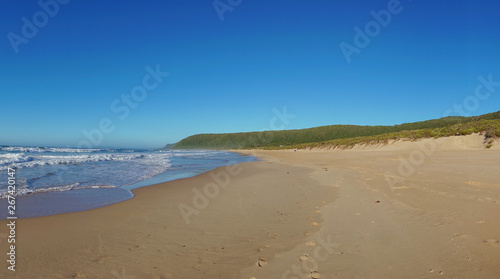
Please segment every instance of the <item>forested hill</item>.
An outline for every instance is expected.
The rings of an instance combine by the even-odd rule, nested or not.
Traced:
[[[363,137],[367,140],[378,138],[398,137],[408,135],[414,135],[414,137],[431,137],[448,136],[456,133],[461,134],[468,134],[485,130],[496,131],[496,135],[500,135],[500,111],[492,113],[471,117],[465,117],[455,116],[411,123],[407,123],[391,126],[369,126],[347,125],[331,125],[305,129],[255,132],[230,133],[222,134],[199,134],[188,137],[169,147],[172,149],[240,149],[300,146],[306,144],[325,144],[333,140],[351,139]]]

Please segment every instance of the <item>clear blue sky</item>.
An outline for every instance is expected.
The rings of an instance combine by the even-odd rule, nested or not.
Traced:
[[[103,118],[105,129],[115,128],[103,134],[102,140],[94,134],[94,141],[103,146],[132,147],[159,147],[197,133],[256,131],[278,127],[293,129],[335,124],[389,125],[441,117],[454,106],[469,102],[464,110],[467,114],[476,115],[500,110],[500,86],[487,97],[484,85],[480,101],[474,94],[479,84],[478,76],[500,82],[500,5],[498,1],[462,1],[404,0],[391,12],[391,19],[376,31],[371,11],[387,10],[392,1],[328,0],[305,1],[220,0],[226,5],[238,4],[222,14],[222,22],[211,0],[197,1],[174,0],[168,1],[73,1],[49,7],[52,17],[35,1],[4,1],[0,4],[1,52],[0,83],[1,105],[0,144],[74,146],[87,139],[82,131],[95,132]],[[155,89],[148,91],[134,109],[120,99],[122,95],[130,95],[148,74],[147,65],[154,69],[158,64],[161,72],[169,73]],[[342,42],[355,47],[355,26],[364,31],[368,23],[374,37],[347,61],[340,47]],[[272,110],[285,107],[296,117],[283,124]],[[28,27],[22,27],[35,20],[39,26],[35,32]],[[149,85],[156,85],[155,79],[148,79]],[[464,114],[455,109],[451,114]]]

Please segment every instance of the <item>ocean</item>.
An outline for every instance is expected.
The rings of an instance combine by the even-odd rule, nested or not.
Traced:
[[[130,149],[115,149],[111,148],[97,149],[79,149],[73,148],[0,146],[0,218],[5,220],[8,215],[8,168],[15,168],[16,194],[16,214],[18,218],[34,217],[86,210],[104,206],[129,199],[133,197],[131,190],[140,187],[192,176],[223,166],[236,163],[257,160],[252,157],[223,151],[177,150]]]

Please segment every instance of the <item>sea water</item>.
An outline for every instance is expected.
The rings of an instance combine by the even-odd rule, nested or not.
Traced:
[[[130,149],[82,149],[70,148],[2,146],[0,150],[0,218],[4,220],[7,216],[8,168],[16,168],[16,213],[18,218],[33,217],[85,210],[100,207],[128,199],[133,197],[131,189],[186,177],[190,177],[219,167],[240,162],[256,160],[255,158],[224,151],[176,150]]]

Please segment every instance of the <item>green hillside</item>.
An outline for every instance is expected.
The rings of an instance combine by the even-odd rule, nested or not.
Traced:
[[[218,134],[200,134],[187,137],[170,148],[177,149],[228,149],[273,148],[287,148],[309,146],[316,146],[320,144],[327,144],[334,145],[360,141],[383,140],[391,138],[435,137],[452,135],[457,133],[462,134],[492,130],[495,135],[500,135],[500,111],[473,117],[462,117],[456,116],[418,122],[389,126],[332,125],[298,130],[289,130],[254,132]]]
[[[469,135],[475,133],[483,133],[485,137],[485,147],[490,148],[494,138],[500,137],[500,120],[491,120],[481,119],[440,128],[428,129],[408,130],[371,136],[337,139],[321,142],[315,142],[291,145],[285,148],[308,148],[323,147],[348,148],[358,144],[372,144],[387,143],[391,140],[398,140],[402,139],[411,140],[415,140],[425,138],[436,138],[460,135]],[[286,147],[279,147],[269,146],[264,149],[283,149]]]

